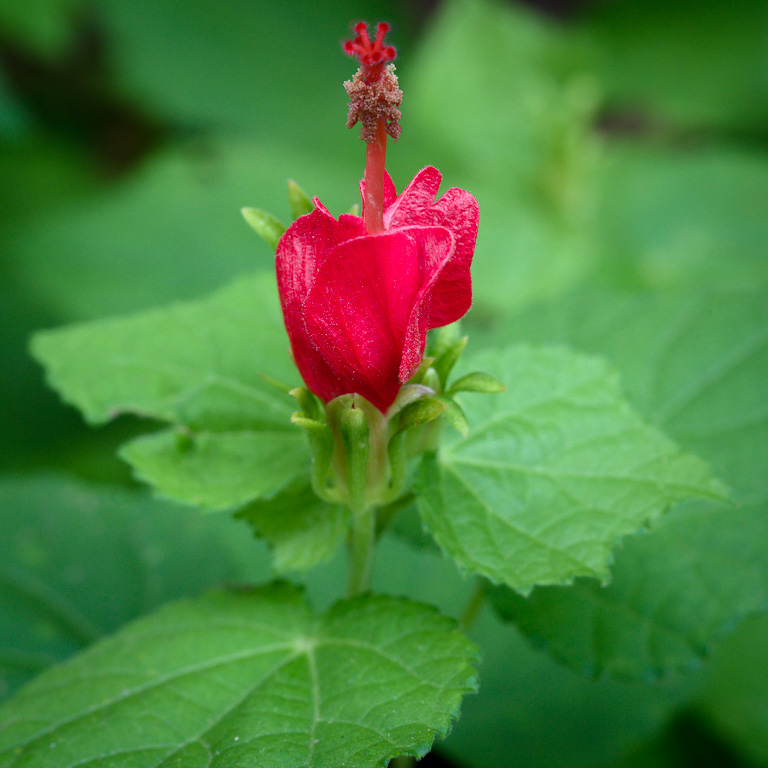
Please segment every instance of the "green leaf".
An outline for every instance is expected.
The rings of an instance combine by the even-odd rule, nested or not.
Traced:
[[[186,432],[173,429],[134,439],[121,447],[120,456],[132,466],[137,477],[151,485],[164,497],[210,510],[225,510],[235,508],[280,489],[297,477],[308,474],[309,460],[305,435],[294,426],[293,431],[273,430],[214,432]]]
[[[715,471],[746,498],[768,494],[768,408],[768,291],[760,290],[721,294],[688,292],[661,296],[602,293],[579,294],[558,302],[558,306],[537,307],[498,328],[498,339],[503,341],[526,339],[542,343],[569,343],[581,351],[604,356],[620,370],[628,398],[644,417],[661,427],[686,448],[710,461]]]
[[[630,537],[617,549],[611,584],[603,587],[593,579],[580,579],[571,587],[538,587],[525,599],[505,588],[493,591],[494,603],[501,615],[514,621],[523,632],[563,662],[587,674],[596,675],[604,671],[623,677],[650,677],[697,664],[711,652],[713,644],[749,613],[768,608],[768,573],[765,567],[765,553],[768,546],[768,506],[765,502],[737,508],[711,502],[693,502],[680,506],[655,526],[651,535]],[[737,562],[737,578],[728,577]]]
[[[433,609],[401,599],[367,596],[339,603],[323,616],[314,617],[295,587],[274,584],[248,593],[211,593],[196,600],[177,603],[131,625],[62,667],[47,671],[0,709],[0,761],[9,768],[53,768],[90,763],[105,766],[230,766],[258,764],[262,768],[320,767],[338,765],[361,768],[383,768],[389,759],[402,754],[420,757],[428,751],[435,737],[446,735],[464,694],[474,690],[475,648]]]
[[[689,152],[681,152],[679,148],[639,145],[628,142],[612,142],[606,152],[599,171],[601,232],[604,245],[599,277],[604,281],[607,275],[623,288],[689,291],[692,285],[706,286],[717,291],[754,288],[768,283],[768,261],[765,256],[768,239],[768,159],[763,155],[737,147],[704,146]]]
[[[294,220],[301,216],[312,212],[314,206],[311,200],[300,186],[290,178],[288,181],[288,193],[291,213]]]
[[[618,539],[643,527],[677,501],[691,497],[722,498],[724,487],[712,479],[702,461],[685,453],[656,429],[644,423],[622,398],[617,377],[603,362],[562,349],[517,347],[503,353],[487,354],[471,362],[509,386],[507,393],[469,400],[467,411],[471,430],[469,437],[448,443],[439,455],[426,458],[417,481],[420,514],[442,548],[466,571],[474,571],[526,594],[535,584],[563,584],[585,575],[607,580],[612,548]]]
[[[0,483],[0,698],[45,667],[68,656],[103,634],[115,631],[120,625],[170,600],[194,594],[212,586],[264,578],[268,571],[268,557],[241,525],[224,516],[192,516],[177,507],[148,498],[146,494],[85,485],[60,476],[32,475],[22,478],[5,477]]]
[[[534,649],[513,625],[502,623],[491,610],[483,608],[469,634],[482,650],[480,694],[464,700],[461,716],[448,739],[437,748],[457,764],[481,768],[573,768],[577,766],[606,766],[640,740],[650,738],[700,681],[701,673],[697,670],[647,684],[604,677],[597,681],[572,672],[547,654]],[[435,604],[447,615],[460,616],[473,590],[473,581],[461,577],[453,561],[436,551],[416,548],[392,535],[383,535],[378,548],[373,577],[374,588]],[[326,581],[309,585],[313,599],[329,602],[334,591],[344,587],[344,572],[339,572],[336,584],[329,589]]]
[[[504,392],[506,389],[505,385],[486,373],[478,372],[474,372],[463,376],[456,380],[450,387],[449,391],[453,393],[461,391],[474,392],[486,394],[492,394]]]
[[[309,468],[306,438],[290,421],[294,400],[262,378],[261,372],[284,378],[295,378],[271,276],[241,279],[204,300],[175,305],[124,318],[94,322],[37,334],[32,341],[32,353],[45,365],[51,385],[61,393],[64,399],[80,408],[91,423],[102,423],[122,413],[133,413],[177,424],[182,427],[137,439],[126,445],[121,453],[140,477],[154,485],[163,496],[219,510],[239,505],[276,491]]]
[[[471,190],[479,202],[482,217],[476,258],[473,267],[473,287],[476,305],[504,312],[543,296],[552,296],[575,285],[591,269],[600,248],[600,222],[595,205],[594,175],[601,154],[593,128],[599,93],[598,84],[583,66],[581,53],[563,26],[553,25],[522,3],[504,3],[493,0],[450,0],[441,4],[409,64],[412,72],[407,84],[408,113],[416,139],[421,139],[430,156],[437,158],[448,182]]]
[[[204,299],[177,304],[126,317],[91,322],[35,334],[31,346],[32,353],[46,368],[50,385],[60,393],[65,401],[79,408],[90,423],[103,423],[122,413],[133,413],[201,429],[224,431],[230,428],[260,427],[266,424],[288,427],[293,402],[265,382],[259,374],[296,377],[287,353],[288,345],[279,310],[274,280],[266,275],[244,278]]]
[[[579,580],[573,589],[536,589],[527,601],[505,594],[502,607],[527,635],[575,668],[595,673],[602,669],[628,676],[651,676],[672,668],[690,665],[709,652],[723,634],[738,624],[748,611],[768,608],[768,577],[763,562],[768,540],[765,512],[768,429],[768,301],[762,291],[729,295],[620,296],[606,293],[572,297],[555,307],[540,308],[515,319],[501,333],[505,338],[516,333],[545,341],[570,341],[582,349],[606,355],[620,367],[631,400],[646,416],[672,434],[684,447],[699,452],[733,485],[740,503],[730,507],[701,502],[676,510],[648,536],[630,539],[617,551],[612,584],[602,589],[591,580]]]
[[[285,225],[280,222],[276,217],[269,213],[256,208],[244,207],[241,212],[245,220],[254,231],[274,250],[276,249],[279,241],[286,230]]]
[[[308,482],[298,480],[273,497],[257,500],[238,512],[236,516],[247,521],[254,529],[256,535],[267,540],[272,548],[273,566],[278,573],[306,570],[333,557],[345,539],[348,531],[349,511],[346,506],[330,504],[319,499]]]

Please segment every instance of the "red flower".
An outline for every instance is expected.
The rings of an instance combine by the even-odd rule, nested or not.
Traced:
[[[315,210],[297,219],[284,234],[277,247],[276,269],[281,304],[295,362],[307,387],[325,402],[343,394],[359,393],[384,413],[394,401],[402,384],[411,377],[423,358],[427,330],[455,322],[467,312],[471,303],[470,267],[478,228],[478,207],[475,198],[463,189],[451,189],[435,202],[441,178],[437,169],[428,167],[420,171],[399,197],[387,174],[384,191],[384,230],[371,235],[365,230],[364,217],[342,214],[337,221],[315,197]]]

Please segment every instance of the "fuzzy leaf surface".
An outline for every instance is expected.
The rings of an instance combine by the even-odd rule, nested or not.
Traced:
[[[578,576],[591,576],[606,582],[614,544],[625,535],[641,529],[677,501],[693,497],[723,498],[726,489],[711,477],[703,461],[684,452],[657,429],[645,423],[623,399],[616,374],[604,362],[560,348],[518,347],[472,359],[472,367],[488,372],[510,388],[503,394],[466,400],[471,431],[467,438],[452,440],[439,454],[425,458],[418,481],[420,514],[442,548],[466,571],[474,571],[525,594],[536,584],[567,584]]]
[[[580,579],[572,589],[537,588],[527,600],[502,591],[495,593],[495,605],[537,643],[573,667],[593,674],[605,670],[627,677],[651,677],[677,667],[690,667],[711,651],[716,641],[751,612],[768,609],[768,575],[764,554],[768,545],[766,464],[768,437],[768,303],[763,291],[727,295],[625,296],[577,296],[560,304],[557,311],[531,311],[514,323],[518,333],[547,341],[567,341],[593,353],[603,353],[619,366],[633,404],[687,448],[705,457],[733,488],[737,503],[726,505],[703,501],[684,505],[655,527],[651,535],[626,540],[616,554],[612,584],[603,588],[593,579]]]
[[[243,504],[263,494],[274,493],[307,468],[308,462],[305,436],[289,422],[295,404],[285,393],[265,381],[260,374],[291,381],[298,377],[289,357],[273,279],[265,276],[243,278],[205,299],[178,304],[123,318],[91,322],[35,335],[31,351],[46,368],[50,384],[70,403],[79,408],[91,423],[103,423],[124,412],[166,421],[180,428],[133,440],[121,453],[140,477],[152,484],[162,496],[219,510]]]
[[[125,412],[204,430],[223,431],[232,428],[260,428],[267,424],[284,426],[292,410],[292,402],[260,378],[262,372],[278,378],[292,375],[287,339],[282,323],[273,279],[263,276],[243,278],[203,299],[176,304],[125,317],[87,322],[37,334],[32,341],[32,354],[45,366],[50,385],[69,403],[78,408],[90,423],[101,424]]]
[[[138,477],[151,485],[164,497],[210,510],[224,510],[238,507],[259,497],[275,492],[306,471],[309,465],[305,436],[295,426],[293,431],[274,429],[186,433],[171,429],[131,440],[120,449],[120,456],[130,463]]]
[[[49,670],[0,708],[0,764],[13,768],[51,768],[90,764],[106,767],[156,768],[179,765],[189,768],[258,765],[262,768],[319,768],[334,765],[362,768],[381,768],[399,754],[424,755],[436,736],[445,736],[465,694],[474,689],[475,648],[432,608],[400,599],[367,596],[340,602],[323,615],[314,617],[298,589],[280,583],[245,593],[210,593],[199,599],[172,604],[130,626],[63,666]]]
[[[611,584],[602,587],[595,579],[580,579],[571,587],[537,587],[527,599],[503,587],[493,592],[493,602],[502,617],[513,620],[524,633],[563,662],[587,674],[596,675],[603,671],[620,677],[648,678],[662,675],[672,669],[694,666],[711,652],[714,642],[734,627],[739,620],[751,612],[768,609],[768,576],[765,565],[765,552],[768,545],[768,505],[764,502],[736,507],[699,500],[681,506],[657,524],[649,535],[627,538],[617,550]],[[735,570],[739,578],[730,577],[728,573]]]
[[[644,417],[664,430],[686,448],[704,457],[740,496],[761,496],[768,492],[768,375],[768,293],[765,289],[723,293],[678,293],[662,296],[647,294],[624,296],[611,293],[578,294],[560,302],[557,309],[539,307],[499,328],[499,339],[531,339],[541,343],[568,343],[583,352],[605,356],[620,371],[628,398]]]

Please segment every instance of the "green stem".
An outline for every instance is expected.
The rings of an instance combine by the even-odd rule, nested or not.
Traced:
[[[349,569],[348,592],[349,596],[353,596],[370,589],[370,583],[374,550],[375,534],[375,516],[370,510],[359,514],[355,514],[349,541]]]
[[[480,578],[475,578],[473,591],[461,615],[458,620],[459,628],[463,631],[467,631],[476,619],[485,601],[487,593],[487,582]]]

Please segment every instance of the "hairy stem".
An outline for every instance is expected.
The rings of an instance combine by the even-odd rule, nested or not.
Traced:
[[[355,514],[349,541],[349,558],[348,595],[353,596],[369,589],[370,583],[373,559],[375,538],[375,515],[369,510],[359,514]]]

